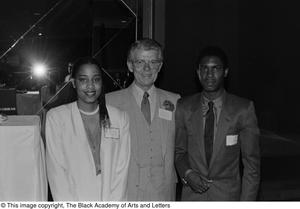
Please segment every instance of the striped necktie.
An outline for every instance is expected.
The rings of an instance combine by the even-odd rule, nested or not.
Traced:
[[[211,100],[208,104],[209,108],[206,114],[205,125],[204,135],[205,149],[207,164],[209,166],[213,150],[214,132],[214,119],[215,121],[213,108],[214,106],[214,104]]]
[[[151,118],[150,105],[149,98],[148,100],[149,95],[146,91],[143,96],[143,98],[141,104],[141,112],[142,112],[144,116],[146,121],[147,121],[150,126],[151,122]]]

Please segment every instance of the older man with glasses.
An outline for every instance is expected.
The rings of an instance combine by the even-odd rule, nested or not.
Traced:
[[[106,95],[107,103],[117,107],[127,112],[130,118],[131,146],[131,156],[128,179],[128,200],[135,201],[170,201],[175,200],[176,186],[176,174],[174,166],[174,148],[175,126],[174,115],[176,103],[180,96],[178,95],[155,87],[154,84],[161,69],[163,64],[163,54],[161,45],[152,39],[143,39],[137,41],[131,45],[128,53],[127,62],[128,69],[134,76],[134,81],[128,88],[111,93]]]

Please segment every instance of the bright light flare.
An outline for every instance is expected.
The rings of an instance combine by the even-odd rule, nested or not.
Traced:
[[[33,66],[32,70],[34,75],[38,77],[43,77],[45,76],[47,72],[47,68],[45,64],[41,63],[38,63],[34,65]]]

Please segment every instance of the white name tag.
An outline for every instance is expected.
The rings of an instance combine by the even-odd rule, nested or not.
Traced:
[[[172,120],[172,112],[161,108],[159,108],[159,117],[166,120]]]
[[[237,144],[238,140],[238,135],[227,135],[226,138],[226,146],[231,146]]]
[[[119,128],[115,128],[111,127],[112,128],[105,128],[104,130],[104,134],[105,138],[107,138],[120,139],[120,132]]]

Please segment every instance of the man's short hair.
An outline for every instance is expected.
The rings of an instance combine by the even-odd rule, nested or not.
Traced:
[[[201,61],[204,57],[213,56],[218,57],[221,61],[223,65],[224,69],[228,68],[228,59],[226,54],[223,49],[217,46],[208,46],[204,48],[203,48],[200,52],[198,56],[196,64],[196,68],[198,68]]]
[[[155,50],[159,52],[162,60],[163,58],[163,49],[161,45],[156,41],[152,39],[148,38],[143,38],[143,39],[135,41],[130,47],[128,51],[127,58],[127,60],[131,60],[132,52],[133,52],[137,49],[151,50]]]

